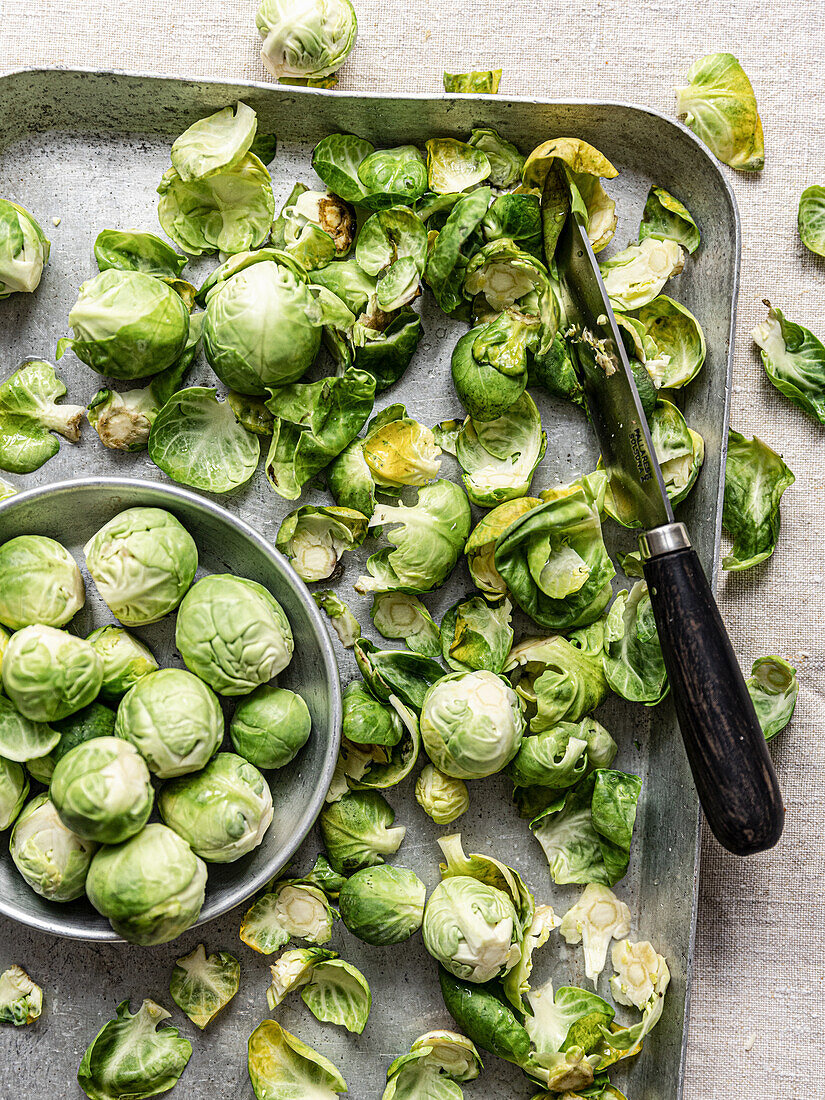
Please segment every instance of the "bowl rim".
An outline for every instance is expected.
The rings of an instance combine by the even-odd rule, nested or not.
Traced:
[[[336,765],[341,737],[342,699],[339,669],[332,642],[322,614],[305,583],[298,575],[281,552],[250,524],[213,500],[179,486],[134,478],[101,476],[67,479],[23,490],[0,502],[0,517],[36,499],[86,490],[138,492],[156,500],[145,506],[159,506],[162,499],[181,502],[235,528],[281,571],[291,584],[309,618],[321,652],[324,675],[329,688],[333,734],[328,745],[315,793],[291,831],[289,840],[275,861],[264,870],[245,878],[236,886],[226,889],[220,901],[206,900],[193,929],[223,915],[246,901],[287,864],[305,839],[320,814]],[[110,928],[107,919],[95,913],[93,918],[73,913],[68,916],[22,913],[12,900],[0,895],[0,914],[32,929],[74,940],[123,943],[127,942]],[[94,919],[96,924],[88,928],[82,928],[83,921]]]

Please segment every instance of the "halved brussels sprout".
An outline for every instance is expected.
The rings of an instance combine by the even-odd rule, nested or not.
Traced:
[[[426,280],[440,308],[446,313],[451,313],[461,305],[463,300],[462,288],[465,269],[472,254],[481,242],[479,228],[488,208],[492,192],[489,187],[481,186],[456,201],[429,254],[426,270]]]
[[[570,787],[596,768],[608,768],[617,754],[617,745],[606,729],[592,717],[585,717],[578,722],[562,721],[535,734],[524,737],[517,755],[507,768],[507,774],[517,788],[542,788],[542,792],[531,790],[529,795],[538,799],[546,794],[545,805],[554,799],[549,792]],[[518,801],[525,796],[520,794]]]
[[[502,504],[490,511],[471,532],[464,549],[470,573],[477,587],[491,600],[502,599],[507,593],[507,586],[494,564],[494,551],[497,540],[510,525],[523,514],[541,505],[541,500],[531,497],[522,497]]]
[[[114,703],[122,698],[130,688],[145,676],[158,670],[159,666],[151,651],[137,638],[121,627],[110,624],[93,630],[86,638],[103,662],[103,679],[100,691],[101,698]]]
[[[545,638],[524,638],[509,654],[504,670],[509,676],[517,693],[526,703],[532,733],[538,733],[552,728],[562,721],[577,722],[597,708],[608,695],[608,687],[602,666],[604,631],[601,621],[566,638],[556,635]]]
[[[688,85],[676,88],[677,113],[722,162],[742,171],[760,171],[764,166],[764,145],[763,130],[752,85],[737,59],[731,53],[715,53],[703,57],[694,62],[687,74]]]
[[[759,657],[753,664],[750,678],[745,682],[755,708],[765,739],[769,741],[785,728],[793,716],[799,689],[796,671],[788,662],[777,656]]]
[[[36,624],[54,627],[64,627],[85,603],[84,583],[76,562],[68,550],[55,540],[41,535],[22,535],[9,540],[0,547],[0,622],[12,630]]]
[[[308,739],[311,727],[311,719],[308,708],[302,697],[288,689],[268,684],[262,684],[240,701],[230,722],[229,733],[234,749],[249,762],[263,768],[280,768],[291,762]]]
[[[35,625],[25,627],[13,634],[2,657],[2,682],[7,695],[21,715],[35,723],[50,722],[63,718],[79,710],[94,699],[100,691],[103,673],[102,661],[92,647],[84,640],[52,627]]]
[[[819,185],[814,185],[805,189],[800,196],[798,211],[798,232],[803,243],[811,252],[821,256],[825,255],[825,188]]]
[[[281,523],[275,542],[276,547],[283,552],[302,580],[310,583],[328,579],[334,574],[343,553],[361,545],[367,533],[367,517],[355,510],[337,507],[319,507],[307,505],[288,514]]]
[[[646,581],[638,581],[628,594],[626,589],[618,593],[605,620],[605,640],[604,667],[606,677],[611,689],[623,698],[651,706],[660,702],[668,690],[667,676]]]
[[[469,792],[463,780],[446,775],[430,763],[423,768],[416,782],[414,791],[416,800],[427,815],[438,825],[449,825],[469,809]]]
[[[441,626],[441,651],[445,663],[456,672],[465,672],[485,669],[496,674],[502,672],[512,645],[511,606],[507,600],[492,608],[483,597],[474,596],[458,602],[445,613]]]
[[[487,179],[491,171],[491,166],[484,150],[452,138],[434,138],[425,142],[427,153],[427,169],[429,190],[437,194],[449,194],[466,191]]]
[[[282,1028],[276,1021],[267,1019],[257,1027],[250,1037],[248,1047],[248,1071],[257,1100],[273,1100],[279,1098],[312,1096],[318,1100],[335,1100],[339,1093],[347,1091],[346,1083],[337,1068],[327,1059]]]
[[[398,851],[407,830],[404,826],[391,828],[395,815],[387,801],[377,790],[352,791],[337,801],[326,805],[320,815],[320,826],[330,863],[337,872],[347,874],[358,869],[384,863],[383,856]]]
[[[112,268],[137,271],[163,278],[177,279],[188,263],[188,259],[176,251],[165,241],[151,233],[110,229],[104,229],[97,236],[94,246],[95,258],[100,271]]]
[[[426,950],[454,976],[473,983],[486,983],[504,975],[517,963],[520,956],[521,929],[513,902],[506,893],[473,877],[457,875],[443,880],[430,895],[424,913],[422,932]]]
[[[229,106],[198,120],[176,139],[171,148],[171,162],[181,179],[187,181],[202,178],[237,164],[250,149],[257,130],[257,121],[255,111],[239,100],[234,110]]]
[[[696,251],[700,243],[700,232],[691,214],[681,202],[663,188],[652,186],[648,194],[639,231],[639,241],[651,236],[661,240],[673,240],[691,254]]]
[[[365,977],[353,965],[341,959],[330,959],[317,962],[311,968],[308,981],[303,988],[300,996],[318,1021],[340,1025],[355,1034],[362,1034],[368,1018],[372,1001],[371,991]]]
[[[361,636],[361,628],[355,616],[347,605],[331,590],[312,592],[316,605],[323,610],[329,619],[331,625],[344,648],[352,648]]]
[[[388,591],[427,592],[444,583],[455,565],[470,529],[470,506],[464,494],[454,483],[444,480],[419,488],[416,505],[378,505],[370,520],[370,527],[387,524],[393,528],[386,537],[392,546],[378,551],[367,560],[369,575],[359,577],[355,585],[356,590],[362,593]]]
[[[157,189],[159,195],[158,216],[162,229],[183,251],[193,255],[215,252],[236,254],[261,246],[269,233],[275,213],[270,174],[264,164],[250,151],[236,162],[201,178],[184,180],[173,166],[166,170]]]
[[[355,45],[357,30],[356,12],[349,0],[302,0],[299,4],[289,3],[284,0],[261,0],[256,17],[256,25],[263,42],[261,57],[268,71],[276,78],[291,78],[315,81],[331,75],[344,63]]]
[[[767,319],[752,331],[751,336],[761,350],[762,361],[769,380],[783,395],[821,423],[825,423],[825,345],[809,330],[786,319],[782,312],[766,301],[769,311]]]
[[[611,939],[619,940],[630,933],[630,908],[617,898],[607,886],[596,884],[588,884],[578,902],[570,908],[562,919],[559,928],[560,933],[568,944],[583,944],[586,975],[595,985],[606,964],[607,952]]]
[[[264,586],[248,579],[227,574],[212,574],[197,581],[183,599],[178,612],[175,637],[176,645],[187,667],[220,694],[232,696],[249,694],[257,685],[266,683],[286,668],[291,659],[294,646],[291,628],[282,607]]]
[[[654,346],[652,353],[646,356],[654,362],[645,364],[657,388],[674,389],[685,385],[694,378],[703,365],[706,355],[706,345],[703,331],[698,321],[688,309],[663,293],[637,311],[636,317]]]
[[[57,432],[72,443],[79,442],[83,406],[56,403],[67,393],[66,387],[57,377],[51,364],[38,360],[28,360],[0,386],[0,469],[21,474],[33,472],[59,452],[60,444],[53,432]]]
[[[469,144],[482,150],[487,156],[491,169],[488,179],[491,186],[502,189],[508,188],[516,184],[520,179],[525,159],[514,145],[502,137],[494,128],[474,128],[471,132]],[[497,86],[490,90],[497,91]]]
[[[16,292],[32,293],[40,283],[43,270],[49,258],[50,244],[36,219],[23,207],[4,199],[0,199],[0,301]]]
[[[49,790],[50,798],[63,823],[77,835],[84,839],[104,844],[117,844],[136,834],[146,825],[154,804],[154,792],[146,763],[132,744],[115,737],[98,737],[78,745],[63,755],[56,763]]]
[[[158,1024],[171,1017],[170,1013],[150,999],[145,999],[137,1013],[132,1015],[129,1010],[129,999],[117,1006],[115,1019],[106,1023],[86,1050],[78,1072],[78,1083],[91,1100],[120,1096],[150,1097],[173,1088],[181,1076],[192,1054],[192,1044],[173,1026],[157,1030]]]
[[[510,193],[500,195],[493,201],[481,224],[485,239],[489,242],[504,239],[514,241],[526,252],[541,258],[542,252],[542,231],[540,201],[536,194]]]
[[[535,469],[545,453],[547,441],[536,405],[532,398],[525,391],[503,415],[491,421],[475,421],[471,418],[466,419],[456,439],[456,456],[462,469],[462,478],[470,500],[481,507],[494,507],[501,502],[528,495]]]
[[[405,414],[404,406],[400,406],[401,417],[391,420],[384,420],[369,430],[361,446],[363,457],[371,473],[375,485],[381,488],[398,488],[408,485],[422,487],[438,477],[441,464],[441,451],[431,430]]]
[[[16,819],[9,841],[9,853],[17,869],[30,887],[42,897],[54,902],[69,902],[83,895],[91,860],[97,848],[97,844],[79,837],[63,824],[54,805],[45,793],[31,800]]]
[[[132,743],[145,759],[151,772],[162,779],[188,774],[205,767],[219,746],[224,734],[224,718],[216,695],[205,683],[187,671],[176,668],[165,668],[142,677],[124,696],[118,708],[114,735]]]
[[[619,310],[631,310],[638,309],[650,302],[659,294],[667,281],[682,271],[684,264],[684,254],[681,248],[675,241],[646,237],[640,243],[631,245],[599,264],[600,270],[612,306]]]
[[[445,71],[442,78],[444,91],[450,93],[494,94],[498,92],[502,72],[501,68],[488,71],[473,71],[466,73],[451,74]]]
[[[33,1023],[40,1015],[42,1010],[43,994],[41,987],[34,983],[25,971],[17,965],[13,965],[0,974],[0,1023],[10,1023],[17,1027]]]
[[[221,752],[211,759],[204,769],[193,775],[187,775],[164,784],[159,793],[158,806],[163,822],[185,839],[195,853],[208,863],[232,863],[260,845],[273,818],[273,802],[269,784],[255,766],[233,753]]]
[[[393,747],[399,743],[403,735],[403,725],[397,711],[391,706],[380,702],[371,695],[362,681],[352,681],[344,691],[343,702],[342,736],[351,743],[378,746]]]
[[[155,622],[176,608],[194,579],[198,564],[197,546],[191,536],[175,517],[165,510],[145,507],[134,507],[121,512],[101,528],[83,548],[87,566],[101,596],[115,616],[126,625],[142,626]]]
[[[176,960],[170,981],[170,994],[177,1005],[199,1029],[203,1030],[238,992],[240,980],[240,964],[230,953],[220,952],[207,956],[205,946],[201,943],[191,953]]]
[[[335,913],[322,890],[301,880],[285,880],[275,883],[272,889],[259,896],[244,916],[240,930],[240,939],[258,953],[269,955],[295,937],[316,944],[328,943],[331,937]]]
[[[21,764],[0,755],[0,832],[11,827],[21,810],[29,793],[30,785],[28,776]]]
[[[96,910],[109,919],[112,928],[128,942],[143,945],[153,945],[171,941],[196,922],[203,904],[207,873],[206,866],[192,851],[188,844],[172,830],[160,823],[150,823],[142,831],[120,844],[101,847],[93,859],[86,881],[87,897]]]
[[[410,650],[431,657],[438,657],[441,652],[440,635],[438,627],[421,601],[413,595],[399,592],[376,593],[370,613],[376,629],[387,639],[403,639]]]

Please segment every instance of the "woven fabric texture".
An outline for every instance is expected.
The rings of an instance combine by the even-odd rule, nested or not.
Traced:
[[[825,699],[822,688],[825,608],[825,463],[825,430],[783,399],[768,383],[748,333],[766,312],[761,300],[768,297],[792,318],[825,336],[825,262],[805,251],[795,230],[798,195],[809,183],[825,182],[821,85],[825,48],[822,0],[798,0],[788,5],[765,5],[746,0],[696,0],[684,6],[663,0],[569,0],[562,4],[470,0],[457,7],[420,0],[356,0],[360,23],[357,49],[339,75],[342,89],[422,92],[440,90],[442,72],[502,66],[501,94],[619,99],[673,112],[673,91],[696,56],[725,49],[738,55],[755,86],[766,133],[766,169],[756,177],[732,174],[743,223],[742,273],[732,425],[748,435],[755,433],[782,453],[798,478],[784,498],[781,540],[774,558],[749,573],[723,576],[720,585],[722,607],[744,666],[759,654],[782,654],[799,668],[801,688],[796,718],[771,746],[786,798],[787,824],[781,844],[772,852],[744,862],[726,854],[705,835],[685,1100],[722,1100],[734,1096],[797,1100],[810,1095],[812,1039],[825,1025],[825,899],[821,874],[825,856]],[[265,79],[254,22],[256,0],[106,0],[0,0],[0,68],[51,65],[138,70],[193,77]]]

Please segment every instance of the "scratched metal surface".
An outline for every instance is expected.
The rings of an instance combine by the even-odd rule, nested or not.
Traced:
[[[542,139],[568,132],[597,145],[621,170],[609,187],[619,206],[615,249],[635,239],[644,197],[651,182],[670,188],[689,206],[703,230],[703,245],[668,291],[698,314],[708,338],[708,364],[681,401],[689,421],[706,439],[706,462],[695,490],[682,510],[707,569],[716,567],[729,392],[730,344],[738,275],[739,229],[734,199],[715,163],[684,128],[652,111],[620,104],[297,92],[266,85],[244,85],[89,72],[33,71],[4,76],[0,90],[0,193],[31,208],[52,238],[52,259],[37,294],[0,302],[0,373],[5,377],[27,354],[51,359],[80,283],[95,272],[91,244],[102,227],[157,229],[155,186],[167,164],[170,141],[194,119],[241,97],[258,111],[261,131],[278,133],[280,149],[272,168],[276,201],[284,199],[295,179],[313,183],[308,151],[328,131],[353,130],[383,146],[422,141],[436,134],[463,136],[473,124],[493,125],[527,152]],[[0,1097],[30,1100],[46,1095],[81,1096],[73,1077],[88,1041],[122,999],[149,996],[172,1008],[167,984],[174,959],[204,940],[209,950],[228,949],[242,959],[242,991],[203,1036],[176,1010],[173,1021],[191,1038],[196,1051],[175,1095],[250,1100],[244,1045],[253,1027],[266,1015],[267,960],[250,952],[236,937],[242,908],[162,947],[144,950],[120,943],[73,943],[0,919],[0,964],[21,963],[45,986],[46,1008],[37,1026],[0,1034]],[[621,745],[616,765],[644,777],[630,872],[616,890],[632,908],[635,934],[651,938],[668,957],[673,977],[664,1017],[642,1057],[615,1081],[635,1100],[673,1100],[680,1095],[694,918],[698,809],[674,717],[667,704],[654,712],[613,701],[598,714]],[[380,1097],[387,1064],[426,1028],[450,1025],[436,986],[435,969],[418,936],[397,948],[370,948],[337,926],[332,945],[364,971],[373,988],[373,1012],[361,1038],[316,1022],[296,995],[278,1010],[278,1020],[340,1065],[354,1100]],[[471,785],[471,808],[458,823],[468,850],[491,852],[518,868],[541,901],[564,911],[578,895],[578,888],[553,886],[540,848],[510,804],[506,781],[496,777]],[[449,378],[449,352],[463,328],[449,321],[425,298],[422,314],[426,333],[406,378],[377,402],[405,401],[412,414],[429,423],[461,413]],[[549,445],[533,489],[568,480],[592,468],[597,454],[586,422],[576,411],[537,394]],[[60,454],[19,487],[90,475],[163,479],[144,454],[122,455],[106,451],[89,428],[79,446],[62,445]],[[437,879],[439,829],[419,811],[410,784],[387,795],[408,835],[394,862],[414,868],[430,889]],[[271,539],[290,506],[271,493],[261,469],[251,485],[220,501]],[[513,1068],[489,1056],[481,1079],[464,1087],[466,1097],[529,1097],[537,1090]],[[538,956],[534,978],[584,982],[578,950],[555,938]],[[69,354],[58,367],[73,402],[86,402],[98,388],[99,378]],[[373,638],[366,600],[350,590],[372,546],[350,556],[336,582]],[[443,590],[424,600],[436,616],[472,587],[463,565]],[[298,857],[298,868],[309,867],[320,845],[312,832]],[[610,549],[630,549],[631,539],[608,524]],[[343,683],[354,675],[352,655],[337,648]],[[188,384],[215,384],[201,361]],[[303,502],[326,499],[311,488]],[[454,475],[453,459],[445,457],[444,473]],[[197,276],[211,265],[198,262],[191,267]]]

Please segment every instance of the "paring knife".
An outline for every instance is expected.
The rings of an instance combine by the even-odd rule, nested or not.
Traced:
[[[566,292],[570,343],[574,345],[591,420],[601,446],[602,460],[618,512],[629,526],[642,527],[639,545],[671,691],[692,772],[705,817],[719,842],[734,854],[747,855],[774,847],[783,831],[784,809],[778,782],[751,698],[710,587],[684,525],[674,519],[629,361],[582,218],[571,210],[561,230],[555,254],[562,286]]]

